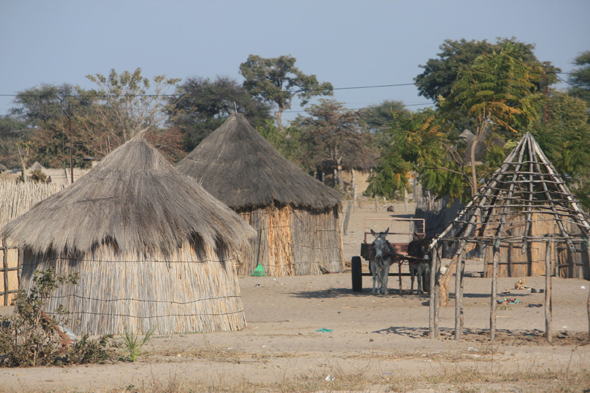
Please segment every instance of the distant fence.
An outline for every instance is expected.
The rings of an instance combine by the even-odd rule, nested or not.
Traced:
[[[65,187],[63,185],[28,182],[26,183],[17,183],[9,181],[0,181],[0,228],[4,227],[6,224],[25,213],[38,202],[59,191]],[[19,289],[19,272],[21,252],[16,247],[8,245],[5,239],[2,239],[0,250],[0,305],[9,305]]]

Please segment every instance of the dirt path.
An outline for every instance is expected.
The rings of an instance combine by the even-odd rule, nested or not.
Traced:
[[[168,380],[181,377],[186,380],[206,380],[221,384],[237,380],[266,383],[273,383],[308,374],[322,379],[331,374],[343,379],[346,374],[362,373],[379,379],[377,390],[385,389],[387,378],[400,375],[422,377],[458,370],[479,370],[485,372],[520,370],[581,370],[589,365],[590,351],[587,338],[588,319],[586,313],[588,281],[573,279],[554,279],[554,326],[562,338],[555,338],[555,345],[547,345],[541,331],[545,328],[543,308],[533,306],[543,303],[544,294],[513,290],[515,278],[499,279],[499,290],[508,289],[521,302],[498,311],[499,342],[492,347],[479,329],[487,329],[489,322],[489,298],[490,280],[483,278],[465,278],[465,325],[469,333],[464,341],[453,341],[448,334],[454,325],[454,304],[452,300],[449,308],[442,309],[440,321],[444,334],[441,340],[431,340],[425,337],[428,324],[428,297],[397,293],[397,282],[390,286],[395,290],[387,296],[371,296],[369,288],[361,293],[352,293],[350,272],[326,275],[278,278],[243,277],[240,282],[248,326],[240,332],[178,335],[155,337],[145,348],[145,353],[138,362],[58,368],[14,369],[0,369],[0,383],[6,390],[31,388],[79,390],[121,389],[130,385],[141,386],[149,381]],[[383,208],[378,214],[372,208],[355,211],[349,225],[349,233],[344,239],[346,259],[358,254],[364,217],[389,217]],[[528,278],[527,283],[536,288],[543,288],[544,277]],[[370,277],[364,277],[364,288],[370,287]],[[403,215],[403,204],[396,204],[395,209]],[[478,261],[473,261],[470,268],[478,270]],[[333,331],[318,332],[322,327]]]

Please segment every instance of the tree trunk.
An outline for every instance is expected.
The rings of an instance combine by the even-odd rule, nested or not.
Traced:
[[[280,109],[276,112],[275,113],[277,124],[280,132],[283,133],[284,131],[284,127],[282,121],[282,115],[283,109],[278,108]]]

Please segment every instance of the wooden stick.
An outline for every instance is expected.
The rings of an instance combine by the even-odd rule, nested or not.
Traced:
[[[545,277],[545,314],[546,336],[548,342],[552,344],[552,290],[551,267],[551,244],[549,238],[546,244],[545,261],[545,270],[546,268]]]
[[[462,277],[464,269],[464,260],[465,252],[463,249],[460,254],[457,262],[455,282],[455,340],[461,339],[462,329],[462,324],[461,322],[463,310],[462,309],[462,294],[461,289],[462,281]]]
[[[497,286],[497,271],[498,261],[497,261],[499,249],[496,247],[494,247],[493,252],[493,265],[492,278],[491,291],[490,314],[490,338],[493,343],[495,338],[496,324],[496,308]]]
[[[438,336],[438,332],[435,326],[435,309],[438,305],[436,304],[435,287],[436,276],[438,275],[439,270],[437,254],[437,249],[433,249],[431,252],[431,258],[430,285],[430,291],[429,314],[429,336],[432,340]]]

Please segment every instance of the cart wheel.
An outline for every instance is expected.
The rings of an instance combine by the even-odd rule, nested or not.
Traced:
[[[352,288],[353,292],[362,292],[363,288],[362,287],[362,266],[361,259],[358,255],[351,258],[351,266]]]

